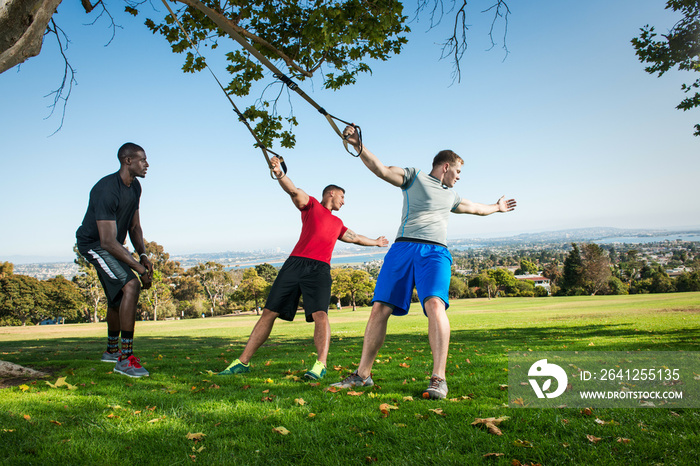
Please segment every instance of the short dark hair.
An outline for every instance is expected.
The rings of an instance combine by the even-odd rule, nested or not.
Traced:
[[[441,165],[445,163],[449,163],[450,165],[454,165],[455,163],[459,163],[464,164],[464,160],[461,157],[451,150],[441,150],[435,157],[433,161],[433,167]]]
[[[338,190],[342,191],[343,194],[345,194],[345,190],[342,188],[336,185],[332,185],[332,184],[325,187],[322,193],[322,196],[325,196],[327,192],[334,190]]]
[[[145,153],[144,149],[140,146],[133,143],[127,142],[120,147],[118,151],[118,158],[121,163],[127,158],[132,157],[136,155],[136,153],[141,152]]]

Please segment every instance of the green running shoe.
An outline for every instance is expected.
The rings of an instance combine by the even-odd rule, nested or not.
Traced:
[[[326,365],[317,360],[312,368],[304,374],[304,378],[312,380],[318,380],[324,377],[326,373]]]
[[[226,369],[218,373],[218,375],[233,375],[237,374],[246,373],[250,371],[250,364],[244,364],[238,359],[234,360]]]

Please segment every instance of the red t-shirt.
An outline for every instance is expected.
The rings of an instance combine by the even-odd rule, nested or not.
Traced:
[[[310,196],[307,205],[301,210],[302,220],[302,230],[298,241],[290,256],[303,257],[320,261],[330,264],[331,257],[336,241],[346,233],[347,229],[339,218],[334,215],[314,198]]]

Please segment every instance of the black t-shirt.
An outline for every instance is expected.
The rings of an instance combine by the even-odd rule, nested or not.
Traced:
[[[82,223],[76,233],[77,242],[79,250],[84,251],[100,245],[100,239],[97,224],[97,220],[109,220],[116,221],[117,229],[117,240],[120,244],[124,244],[134,215],[139,208],[140,195],[142,190],[138,180],[134,179],[130,187],[126,187],[118,172],[106,176],[96,183],[90,192],[88,208]]]

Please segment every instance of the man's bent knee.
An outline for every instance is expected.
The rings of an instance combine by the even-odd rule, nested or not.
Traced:
[[[141,285],[138,279],[134,278],[132,279],[126,283],[122,289],[124,293],[134,293],[138,294],[139,293],[141,289]]]

